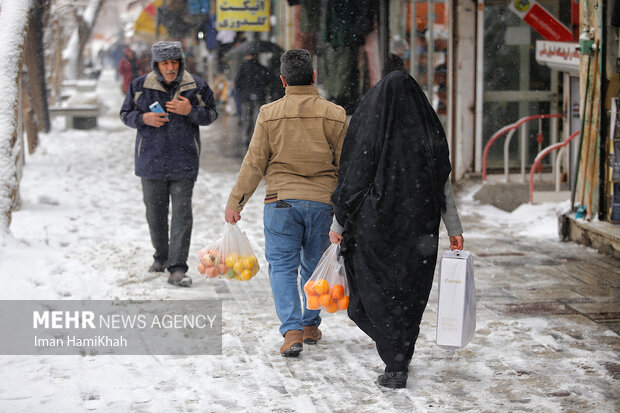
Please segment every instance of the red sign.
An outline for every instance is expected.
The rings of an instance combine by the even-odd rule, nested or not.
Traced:
[[[535,3],[522,19],[547,40],[554,41],[572,41],[572,35],[571,31],[558,21],[549,13],[544,8]]]
[[[536,31],[546,40],[553,41],[573,41],[572,31],[559,21],[535,0],[514,0],[509,3],[509,8],[514,12]]]

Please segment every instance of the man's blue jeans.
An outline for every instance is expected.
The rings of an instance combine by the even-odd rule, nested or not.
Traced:
[[[269,276],[277,314],[281,322],[280,332],[283,336],[288,330],[303,330],[303,326],[320,325],[320,310],[310,310],[306,308],[306,301],[303,286],[311,276],[323,253],[329,245],[329,229],[331,225],[333,211],[331,206],[320,202],[287,199],[283,201],[291,207],[278,207],[279,202],[265,204],[264,211],[265,255],[269,266]],[[301,274],[301,292],[298,283],[298,274]]]

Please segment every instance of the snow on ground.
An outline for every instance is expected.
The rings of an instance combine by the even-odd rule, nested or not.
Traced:
[[[461,194],[461,202],[459,205],[460,213],[467,215],[474,213],[479,215],[482,223],[488,227],[503,229],[516,236],[531,237],[542,239],[558,239],[558,231],[557,216],[570,209],[570,200],[557,203],[550,202],[537,204],[522,204],[512,212],[508,212],[489,204],[480,204],[474,201],[473,195],[479,190],[482,183],[468,188],[464,194]],[[467,210],[467,207],[475,208],[473,211]]]
[[[21,188],[23,208],[13,215],[12,236],[0,249],[0,299],[223,299],[223,356],[0,356],[0,411],[21,412],[57,411],[152,412],[186,411],[205,412],[316,412],[479,411],[557,411],[566,405],[566,393],[574,397],[576,410],[614,412],[614,393],[608,393],[609,381],[598,360],[618,360],[607,348],[618,338],[614,333],[578,318],[523,318],[502,320],[480,305],[477,337],[466,349],[452,355],[434,345],[435,312],[431,304],[425,315],[407,390],[383,390],[374,383],[382,365],[370,340],[342,313],[323,316],[324,339],[315,346],[307,346],[299,359],[283,359],[277,352],[281,342],[266,271],[262,225],[262,186],[248,203],[239,226],[252,238],[262,271],[248,283],[202,279],[196,271],[196,251],[223,231],[223,208],[236,175],[237,165],[202,170],[194,191],[194,228],[189,264],[195,286],[186,290],[167,285],[164,275],[146,273],[152,255],[138,178],[133,175],[134,131],[122,125],[117,115],[122,98],[109,70],[102,77],[98,93],[109,108],[94,131],[63,130],[63,119],[57,119],[52,133],[41,135],[41,145],[33,156],[28,156]],[[479,217],[481,223],[466,228],[465,241],[480,239],[503,232],[542,239],[557,239],[555,210],[563,205],[524,206],[509,214],[494,208],[465,201],[460,207],[461,216]],[[493,278],[482,271],[479,287],[486,288]],[[447,246],[445,232],[441,239],[443,249]]]

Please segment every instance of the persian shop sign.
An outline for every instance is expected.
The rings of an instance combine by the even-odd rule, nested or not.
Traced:
[[[269,0],[217,0],[217,8],[216,6],[217,19],[216,26],[218,30],[247,31],[269,31]]]
[[[579,72],[580,55],[577,49],[578,43],[545,41],[538,40],[536,43],[536,50],[535,55],[537,62],[548,66],[554,69],[575,74]]]
[[[535,0],[511,0],[508,7],[545,39],[551,41],[572,41],[572,32],[552,15]]]

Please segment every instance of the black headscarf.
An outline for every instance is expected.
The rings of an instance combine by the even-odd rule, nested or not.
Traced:
[[[444,185],[451,170],[448,145],[442,125],[422,90],[414,79],[404,71],[396,71],[387,75],[364,96],[351,120],[344,142],[340,162],[338,186],[332,197],[336,217],[344,227],[342,248],[351,288],[349,315],[377,344],[379,353],[390,369],[399,371],[409,362],[419,330],[419,325],[431,288],[437,253],[440,215],[445,206]]]

